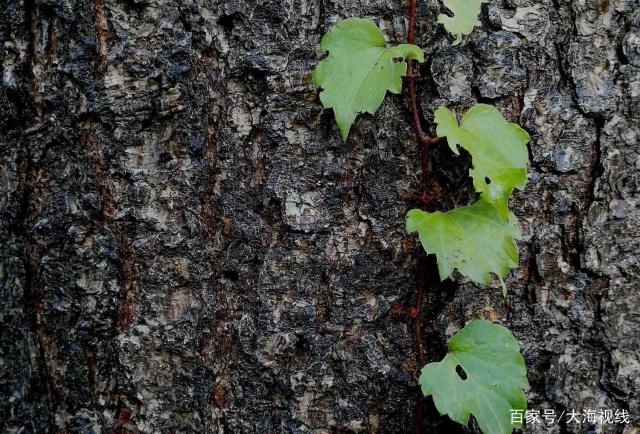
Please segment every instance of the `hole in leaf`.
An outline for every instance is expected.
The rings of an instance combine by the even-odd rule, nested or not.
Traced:
[[[492,183],[491,182],[490,178],[486,177],[485,178],[486,185],[487,183],[488,185]]]
[[[467,379],[467,375],[463,368],[459,365],[457,365],[456,368],[456,372],[458,375],[462,380],[466,380]]]
[[[400,63],[404,60],[403,57],[396,57],[392,59],[393,63]]]

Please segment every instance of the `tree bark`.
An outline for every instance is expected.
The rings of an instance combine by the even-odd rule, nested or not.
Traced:
[[[439,360],[446,352],[446,341],[471,318],[488,318],[509,326],[521,343],[531,385],[527,393],[530,409],[595,409],[629,410],[632,424],[605,427],[603,432],[631,432],[640,425],[640,323],[639,268],[640,3],[636,0],[494,0],[483,8],[480,26],[457,47],[435,19],[445,8],[438,0],[418,1],[416,41],[428,54],[417,81],[419,108],[426,122],[439,104],[463,112],[477,101],[492,104],[531,133],[529,185],[511,201],[526,239],[520,242],[520,267],[508,276],[509,295],[503,300],[497,285],[482,288],[460,278],[438,283],[432,259],[421,259],[417,240],[403,230],[406,210],[421,206],[410,194],[421,190],[420,156],[406,95],[388,95],[377,114],[359,116],[346,143],[341,142],[330,110],[323,111],[309,75],[321,57],[319,39],[337,20],[352,16],[373,18],[393,44],[406,40],[407,6],[403,1],[271,0],[6,0],[0,19],[2,62],[0,129],[0,430],[9,433],[173,433],[322,433],[337,432],[412,433],[418,420],[423,432],[466,432],[464,428],[438,415],[430,399],[419,400],[417,346],[412,315],[420,279],[428,278],[421,318],[427,360]],[[441,189],[442,210],[474,201],[467,155],[454,156],[444,141],[433,145],[429,163]],[[526,427],[525,432],[593,432],[593,426],[558,423]]]

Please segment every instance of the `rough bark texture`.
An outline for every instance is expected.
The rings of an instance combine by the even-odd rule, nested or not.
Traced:
[[[405,40],[406,4],[399,0],[5,0],[1,12],[2,82],[0,86],[0,427],[3,432],[117,432],[308,433],[342,432],[413,433],[418,402],[416,344],[411,312],[423,266],[430,278],[422,317],[428,359],[442,358],[446,340],[470,318],[487,317],[509,325],[521,343],[530,378],[529,405],[535,409],[628,409],[636,426],[640,424],[639,172],[640,98],[640,3],[636,0],[494,0],[482,10],[482,25],[457,48],[434,19],[444,8],[437,0],[419,1],[416,37],[428,56],[417,82],[420,109],[427,120],[439,104],[463,111],[477,101],[492,103],[530,132],[530,182],[512,203],[528,240],[519,243],[522,265],[509,276],[506,303],[497,287],[477,287],[460,278],[441,284],[434,280],[433,261],[419,261],[417,240],[404,232],[404,215],[415,204],[409,193],[420,191],[420,156],[405,95],[388,96],[377,115],[359,117],[346,144],[341,142],[330,111],[323,112],[309,76],[320,57],[319,38],[338,20],[352,15],[376,20],[392,43]],[[468,157],[454,157],[443,141],[432,150],[431,165],[447,209],[473,201]],[[424,432],[461,432],[465,429],[437,415],[429,398],[421,418]],[[526,432],[592,432],[593,427],[560,423]]]

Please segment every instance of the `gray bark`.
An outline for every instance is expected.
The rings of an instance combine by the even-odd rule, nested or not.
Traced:
[[[412,433],[418,401],[415,333],[407,311],[413,305],[421,266],[431,275],[422,318],[429,361],[443,357],[446,340],[469,319],[482,317],[508,324],[520,341],[528,367],[530,409],[628,409],[636,428],[640,425],[639,214],[640,3],[636,0],[494,0],[483,8],[480,26],[456,48],[435,18],[445,8],[436,0],[418,2],[417,39],[429,57],[418,82],[420,107],[426,120],[441,103],[462,112],[476,102],[491,103],[530,132],[530,183],[512,202],[526,239],[519,243],[522,265],[506,279],[510,291],[505,303],[497,287],[478,287],[459,277],[441,284],[434,280],[433,261],[417,263],[417,240],[404,232],[404,213],[417,205],[407,193],[420,191],[420,156],[405,95],[389,95],[376,115],[359,117],[346,144],[341,142],[330,111],[323,112],[309,75],[320,58],[319,39],[336,21],[347,16],[371,17],[394,43],[404,41],[407,15],[403,0],[283,0],[5,0],[0,17],[2,80],[0,87],[0,429],[5,432],[109,432],[316,433],[335,432]],[[468,157],[454,157],[443,142],[434,147],[430,163],[442,189],[444,210],[472,202]],[[464,432],[462,428],[437,415],[429,398],[421,419],[424,432]],[[593,427],[559,424],[526,428],[526,432],[593,432]]]

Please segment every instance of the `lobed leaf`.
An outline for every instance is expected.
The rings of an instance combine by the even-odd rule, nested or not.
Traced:
[[[445,213],[439,212],[430,213],[417,209],[410,210],[407,215],[406,228],[408,232],[418,232],[421,243],[426,252],[436,254],[440,279],[443,280],[449,277],[455,268],[476,283],[488,285],[491,281],[491,272],[497,276],[502,286],[503,294],[506,294],[506,286],[501,278],[507,274],[509,269],[518,265],[519,252],[514,240],[520,236],[515,216],[510,213],[507,219],[503,218],[498,208],[491,202],[481,199],[472,205],[458,208]]]
[[[472,156],[473,168],[470,172],[476,191],[481,192],[486,199],[501,204],[502,216],[507,217],[507,202],[514,188],[523,189],[527,179],[527,173],[528,151],[526,145],[529,140],[529,134],[516,124],[508,122],[495,107],[484,104],[477,104],[466,113],[459,125],[454,114],[445,107],[439,107],[435,113],[435,121],[438,125],[436,131],[438,136],[445,136],[452,150],[458,154],[458,146],[465,148]]]
[[[467,35],[471,33],[476,25],[480,24],[478,17],[482,3],[488,3],[489,0],[444,0],[443,3],[451,12],[454,16],[449,16],[441,13],[437,18],[437,22],[443,24],[446,30],[456,38],[453,45],[458,45],[462,40],[462,35]]]
[[[511,410],[526,411],[526,400],[523,390],[528,387],[525,364],[517,341],[506,327],[485,320],[476,320],[469,323],[452,338],[448,344],[449,352],[442,361],[428,364],[421,371],[419,381],[424,396],[432,395],[436,407],[441,414],[447,414],[451,419],[467,426],[470,413],[474,416],[483,432],[494,434],[507,434],[512,432],[514,428],[520,428],[522,424],[511,424]],[[458,366],[464,371],[465,379],[460,376],[457,371]]]
[[[351,18],[339,22],[322,38],[321,48],[329,52],[328,57],[319,63],[314,73],[314,81],[317,86],[323,89],[319,97],[325,108],[332,108],[343,140],[347,138],[350,128],[359,112],[375,113],[382,103],[386,92],[400,93],[402,88],[402,79],[407,69],[406,59],[415,59],[423,63],[424,57],[423,50],[412,44],[402,44],[388,49],[383,34],[373,22],[363,19]]]

